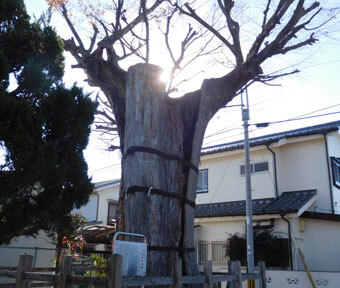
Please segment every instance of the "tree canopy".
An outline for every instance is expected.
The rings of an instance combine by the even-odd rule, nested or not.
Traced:
[[[65,88],[62,81],[64,62],[62,43],[52,28],[47,24],[46,17],[31,23],[22,0],[1,0],[0,6],[0,145],[2,157],[0,166],[0,243],[8,243],[13,237],[21,235],[34,235],[40,229],[57,231],[56,227],[64,227],[71,223],[70,210],[86,203],[92,190],[91,180],[87,177],[87,165],[82,154],[87,144],[96,106],[88,96],[81,89],[74,86],[70,89]]]

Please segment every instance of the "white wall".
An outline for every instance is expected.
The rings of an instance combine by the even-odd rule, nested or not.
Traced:
[[[228,235],[238,233],[245,233],[245,217],[220,217],[220,221],[218,216],[213,218],[195,218],[195,225],[199,225],[197,229],[197,237],[201,240],[207,241],[222,240],[227,240]],[[273,230],[283,238],[288,238],[288,230],[286,222],[285,222],[279,218],[275,218]],[[271,217],[267,218],[261,219],[255,215],[253,219],[254,223],[257,221],[266,221],[266,225]],[[276,215],[275,217],[280,217]],[[263,226],[264,222],[262,222]]]
[[[305,141],[301,142],[288,143],[276,148],[277,154],[277,168],[279,192],[312,189],[317,189],[317,199],[313,208],[317,212],[331,213],[331,205],[328,175],[326,155],[325,145],[323,137],[312,135],[314,136],[304,137]],[[297,138],[297,140],[302,140],[302,137]]]
[[[243,233],[245,232],[245,220],[241,220],[224,222],[200,222],[195,219],[195,225],[199,225],[199,227],[195,228],[196,234],[197,239],[204,241],[227,240],[228,234]]]
[[[111,202],[118,202],[119,194],[119,184],[113,186],[112,185],[101,189],[97,191],[99,195],[98,216],[98,221],[102,221],[105,226],[107,222],[108,208],[108,203]]]
[[[98,195],[93,193],[93,194],[90,195],[89,200],[87,204],[82,206],[78,209],[74,209],[74,212],[78,213],[85,217],[88,221],[93,221],[97,220],[97,211]]]
[[[50,248],[55,248],[55,246],[52,242],[52,240],[48,238],[45,232],[41,231],[40,231],[36,237],[28,236],[23,236],[15,237],[8,246],[23,247],[31,247]]]
[[[331,132],[327,134],[327,138],[329,150],[329,156],[331,156],[340,157],[340,130],[332,132]]]
[[[244,164],[244,157],[242,149],[237,151],[227,152],[203,156],[201,158],[200,169],[208,169],[208,193],[198,193],[196,196],[196,204],[209,203],[214,203],[230,201],[245,200],[245,177],[240,175],[240,166]],[[252,174],[252,181],[253,199],[260,198],[269,198],[275,196],[274,183],[273,163],[271,153],[263,146],[251,150],[250,157],[252,163],[268,161],[269,165],[269,172],[257,173]]]
[[[298,271],[276,270],[266,270],[266,288],[312,288],[310,281],[306,272],[304,271]],[[316,287],[335,288],[339,288],[340,277],[340,273],[324,272],[318,272],[312,271],[311,274],[315,284],[316,284]],[[247,281],[242,281],[242,288],[247,288]],[[255,280],[255,287],[260,287],[259,280]],[[222,282],[221,288],[226,288],[227,282]],[[246,273],[246,271],[242,269],[242,273]],[[223,272],[227,272],[226,268]]]
[[[116,181],[113,185],[108,184],[97,189],[90,196],[89,201],[86,205],[79,207],[81,208],[73,211],[78,212],[87,218],[88,221],[102,221],[102,225],[107,225],[108,205],[109,202],[118,202],[119,194],[119,182]]]
[[[267,284],[267,288],[278,288],[276,287],[285,288],[297,288],[302,287],[307,288],[312,287],[310,281],[306,272],[302,271],[290,271],[270,270],[266,271]],[[311,272],[312,277],[317,287],[335,288],[339,288],[340,278],[340,273],[315,272]]]
[[[294,236],[303,253],[309,269],[316,271],[340,271],[340,251],[339,246],[340,240],[340,223],[336,222],[310,219],[304,219],[305,232],[299,232],[298,219],[294,219],[292,227]],[[297,270],[305,270],[301,261],[298,256]]]

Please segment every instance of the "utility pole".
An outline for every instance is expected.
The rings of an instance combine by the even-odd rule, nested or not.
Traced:
[[[254,273],[254,245],[253,232],[252,209],[251,181],[250,161],[249,142],[249,133],[248,129],[249,125],[248,123],[249,119],[249,110],[248,93],[246,88],[246,105],[243,105],[243,93],[241,94],[242,108],[242,119],[244,123],[243,125],[244,129],[244,140],[245,162],[245,168],[246,190],[246,225],[247,247],[247,273]]]

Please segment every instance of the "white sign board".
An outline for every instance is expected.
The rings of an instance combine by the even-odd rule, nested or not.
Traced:
[[[123,260],[122,261],[122,276],[145,276],[146,274],[147,247],[147,243],[127,241],[115,240],[113,242],[113,254],[117,254],[122,255]],[[122,232],[118,234],[123,234]]]

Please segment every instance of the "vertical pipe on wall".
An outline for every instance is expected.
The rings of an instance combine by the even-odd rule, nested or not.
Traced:
[[[278,196],[278,190],[277,173],[277,169],[276,154],[269,146],[269,144],[266,145],[266,146],[268,150],[272,153],[273,157],[274,179],[275,196],[275,198],[278,198],[279,194]]]
[[[288,241],[289,257],[290,269],[293,270],[293,266],[292,249],[292,241],[291,228],[291,224],[289,220],[283,217],[286,215],[284,214],[285,213],[281,214],[281,218],[286,222],[287,222],[288,228]]]
[[[100,193],[96,192],[97,196],[97,201],[96,216],[96,221],[98,221],[99,206],[99,194]]]
[[[324,133],[323,133],[325,145],[326,156],[327,166],[328,175],[329,187],[330,194],[331,208],[332,214],[334,214],[334,204],[333,195],[332,182],[330,169],[329,156],[328,144],[327,137],[327,132],[326,132]]]
[[[33,262],[33,267],[37,266],[36,265],[37,259],[38,250],[38,247],[34,247],[34,251]]]

